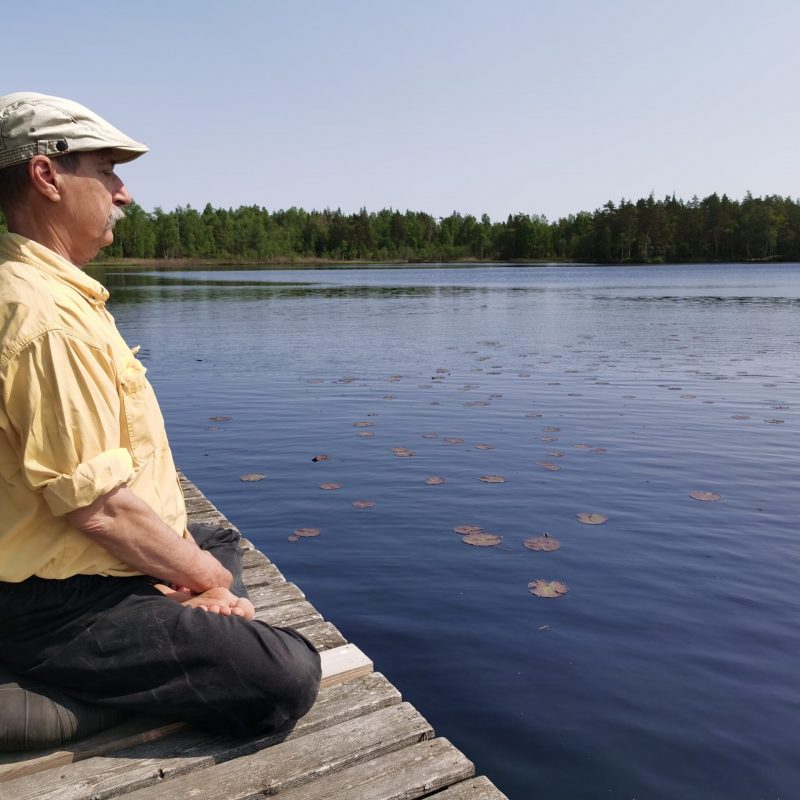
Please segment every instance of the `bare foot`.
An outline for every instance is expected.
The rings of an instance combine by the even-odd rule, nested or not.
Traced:
[[[214,613],[224,616],[237,616],[246,619],[253,619],[255,615],[255,608],[248,599],[238,597],[223,587],[216,587],[199,594],[194,594],[181,590],[177,590],[163,584],[155,584],[155,588],[167,597],[188,607],[199,608],[210,613]]]

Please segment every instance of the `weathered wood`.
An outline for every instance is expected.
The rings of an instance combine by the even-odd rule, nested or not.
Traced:
[[[286,582],[284,577],[278,568],[273,564],[264,564],[243,569],[242,576],[243,581],[248,590],[254,589],[260,586],[282,583]]]
[[[300,629],[310,624],[322,621],[322,617],[308,601],[299,601],[293,603],[257,610],[255,618],[275,626],[292,627]]]
[[[305,637],[309,639],[316,649],[320,652],[347,644],[346,640],[339,630],[331,623],[327,622],[319,622],[303,627],[302,632]]]
[[[431,800],[508,800],[507,796],[498,790],[487,777],[482,776],[466,780],[432,796]]]
[[[326,686],[335,683],[339,683],[371,673],[373,669],[373,662],[359,648],[352,644],[347,645],[320,653],[322,673],[321,686]]]
[[[172,800],[244,800],[260,794],[271,795],[400,749],[432,736],[432,728],[410,704],[403,703],[276,745],[252,755],[205,769],[201,774],[191,774],[175,778],[166,787],[159,784],[126,795],[126,800],[155,800],[166,797]]]
[[[322,690],[313,709],[288,732],[246,739],[232,739],[192,730],[186,730],[161,740],[118,752],[112,757],[98,757],[37,775],[15,780],[0,786],[0,796],[5,800],[104,800],[189,773],[196,773],[198,782],[202,780],[199,770],[253,753],[283,741],[291,740],[400,703],[401,699],[396,689],[381,675],[375,674]]]
[[[243,571],[246,571],[254,567],[262,567],[271,564],[270,560],[262,553],[256,549],[251,551],[245,551],[243,554],[243,562],[242,560]]]
[[[264,585],[252,588],[248,587],[248,593],[251,601],[256,609],[262,609],[279,606],[288,603],[297,602],[305,600],[305,596],[295,584],[283,582],[281,583]]]
[[[141,716],[123,722],[64,749],[55,749],[31,753],[13,753],[0,756],[0,783],[22,776],[35,773],[78,760],[90,758],[100,754],[146,742],[157,740],[185,727],[181,722],[164,723],[150,717]],[[0,790],[0,799],[5,800],[5,785]]]
[[[471,777],[474,773],[474,765],[448,741],[440,738],[419,743],[382,757],[358,765],[281,793],[282,800],[327,800],[331,798],[346,798],[350,800],[413,800],[448,785]]]

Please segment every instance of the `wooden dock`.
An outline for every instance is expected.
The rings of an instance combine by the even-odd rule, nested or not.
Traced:
[[[296,627],[315,644],[323,659],[323,685],[313,709],[290,730],[256,738],[232,739],[199,731],[180,723],[165,724],[153,719],[135,718],[63,750],[0,756],[0,800],[105,800],[122,796],[129,800],[250,800],[279,794],[285,800],[409,800],[428,796],[441,800],[504,800],[505,796],[485,777],[474,777],[474,765],[446,739],[436,738],[430,725],[384,676],[372,671],[372,662],[353,644],[349,644],[333,624],[324,620],[294,584],[289,583],[269,559],[244,539],[244,580],[256,609],[256,618],[272,624]],[[190,519],[234,527],[208,500],[193,483],[181,477]]]

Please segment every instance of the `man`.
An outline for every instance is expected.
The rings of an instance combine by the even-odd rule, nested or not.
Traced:
[[[113,240],[113,227],[132,199],[114,167],[148,151],[87,108],[68,100],[32,93],[17,93],[0,98],[0,205],[10,230],[0,243],[0,657],[18,673],[48,683],[81,700],[181,719],[212,729],[243,735],[267,732],[307,712],[317,695],[320,673],[318,653],[300,633],[259,623],[239,579],[241,556],[232,531],[203,529],[200,546],[188,531],[185,508],[157,401],[140,362],[121,337],[104,305],[109,292],[80,269]]]

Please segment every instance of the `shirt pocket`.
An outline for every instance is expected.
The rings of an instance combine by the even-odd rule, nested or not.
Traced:
[[[124,422],[128,435],[130,452],[136,465],[141,465],[151,458],[156,448],[160,432],[163,428],[163,419],[153,390],[145,376],[146,368],[136,359],[131,357],[119,371],[120,393]]]

